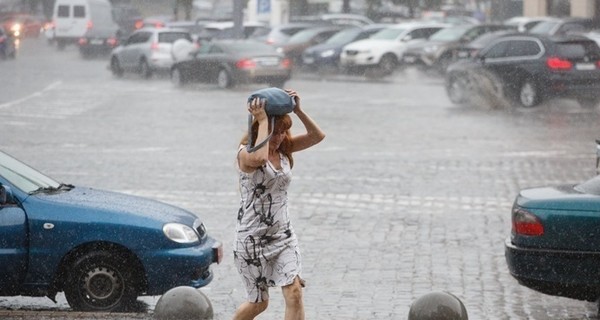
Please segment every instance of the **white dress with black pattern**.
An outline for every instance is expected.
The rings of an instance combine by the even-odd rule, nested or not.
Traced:
[[[269,300],[268,287],[283,286],[291,284],[296,276],[300,276],[301,270],[301,258],[297,239],[289,219],[287,201],[287,191],[292,176],[289,161],[284,155],[280,154],[281,169],[278,170],[269,162],[251,173],[246,173],[239,170],[239,180],[241,199],[241,205],[238,212],[236,232],[234,247],[234,262],[243,280],[247,293],[247,300],[254,303]]]

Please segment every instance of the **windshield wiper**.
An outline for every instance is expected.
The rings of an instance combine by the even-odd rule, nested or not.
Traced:
[[[40,187],[37,189],[29,193],[31,195],[41,193],[49,193],[61,191],[68,191],[75,187],[74,186],[70,184],[61,183],[58,187],[46,186],[48,187]]]

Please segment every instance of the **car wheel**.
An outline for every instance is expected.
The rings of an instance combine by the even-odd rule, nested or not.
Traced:
[[[452,103],[457,104],[461,104],[465,102],[467,98],[468,79],[466,79],[466,75],[452,75],[447,77],[446,84],[446,91],[449,98]]]
[[[143,58],[140,62],[140,64],[139,68],[141,77],[145,79],[148,79],[152,77],[152,71],[149,66],[146,60],[144,59]]]
[[[70,267],[64,289],[65,296],[69,304],[74,310],[81,311],[118,311],[125,310],[133,305],[137,298],[137,294],[134,273],[129,264],[121,257],[113,254],[107,251],[94,251],[84,255],[75,261]]]
[[[577,98],[577,100],[581,107],[589,109],[592,109],[598,107],[600,104],[600,97],[580,97],[582,98]]]
[[[110,68],[112,73],[115,77],[122,77],[124,72],[123,71],[117,58],[115,57],[114,56],[111,60]]]
[[[379,64],[379,68],[383,75],[389,75],[393,73],[397,66],[397,59],[393,56],[394,55],[388,54],[384,56],[380,60]]]
[[[441,56],[437,61],[435,65],[435,70],[441,74],[445,74],[449,66],[452,62],[452,60],[451,56],[450,56],[446,54],[446,55]]]
[[[187,81],[180,69],[176,67],[171,72],[171,81],[173,85],[177,87],[181,87],[187,84]]]
[[[230,74],[226,69],[222,69],[218,71],[217,79],[217,83],[218,87],[223,89],[227,88],[231,88],[233,86],[233,82]]]
[[[519,102],[523,107],[532,107],[538,104],[540,99],[538,90],[532,81],[528,80],[524,81],[519,90],[518,96]]]

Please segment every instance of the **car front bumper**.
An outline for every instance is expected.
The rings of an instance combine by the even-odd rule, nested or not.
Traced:
[[[600,295],[600,281],[597,276],[600,270],[600,252],[543,249],[537,248],[526,248],[515,246],[509,236],[505,241],[505,258],[511,275],[523,285],[532,289],[551,295],[562,296],[582,300],[595,301]]]
[[[204,286],[211,282],[213,278],[213,274],[210,268],[211,264],[220,262],[223,255],[223,245],[210,237],[199,245],[193,247],[181,248],[147,252],[142,261],[144,265],[147,275],[147,291],[143,294],[150,295],[158,295],[163,293],[174,287],[181,286],[190,286],[195,288],[199,288]]]

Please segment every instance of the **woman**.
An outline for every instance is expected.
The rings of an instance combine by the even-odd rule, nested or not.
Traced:
[[[275,117],[273,133],[269,141],[253,152],[248,152],[246,146],[266,139],[271,129],[271,122],[265,111],[265,101],[257,98],[248,103],[248,110],[255,118],[250,135],[242,138],[237,157],[240,184],[241,204],[237,217],[236,238],[234,244],[234,258],[235,264],[242,277],[247,293],[247,301],[241,304],[234,314],[233,320],[253,319],[267,308],[269,297],[268,287],[281,286],[286,306],[285,320],[304,319],[304,311],[302,293],[304,282],[301,278],[301,259],[297,240],[288,216],[287,203],[287,189],[291,180],[291,169],[294,165],[292,154],[310,147],[322,141],[325,135],[314,121],[302,110],[298,94],[292,90],[285,90],[295,102],[294,112],[306,128],[306,133],[292,137],[290,130],[292,123],[291,117],[287,114]]]

